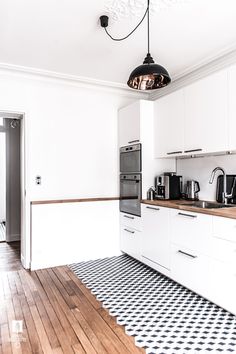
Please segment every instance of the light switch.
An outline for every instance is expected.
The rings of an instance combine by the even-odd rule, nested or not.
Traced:
[[[41,185],[42,180],[41,176],[36,176],[35,181],[36,181],[36,185]]]

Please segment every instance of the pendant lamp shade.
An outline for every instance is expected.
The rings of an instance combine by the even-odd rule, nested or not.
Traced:
[[[171,81],[169,74],[165,68],[158,64],[155,64],[153,59],[149,53],[148,53],[142,65],[139,66],[132,71],[128,80],[127,84],[130,88],[140,90],[151,90],[161,88],[167,86]]]

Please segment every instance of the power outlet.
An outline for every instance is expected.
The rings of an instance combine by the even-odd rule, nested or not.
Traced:
[[[35,181],[36,181],[36,185],[41,185],[42,181],[42,180],[41,176],[36,176]]]

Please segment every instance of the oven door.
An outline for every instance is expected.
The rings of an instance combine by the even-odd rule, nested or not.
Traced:
[[[133,174],[127,175],[121,174],[120,177],[120,211],[123,212],[134,215],[139,216],[141,216],[141,187],[142,183],[141,178],[141,174]]]
[[[141,163],[141,144],[136,144],[131,146],[127,146],[120,148],[120,172],[123,173],[136,173],[141,172],[142,168]]]

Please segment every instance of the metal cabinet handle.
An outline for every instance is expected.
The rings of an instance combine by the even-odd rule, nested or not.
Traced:
[[[127,230],[129,229],[125,229],[123,230],[129,233],[134,234],[135,232],[136,231]]]
[[[156,208],[147,206],[146,208],[149,209],[159,211],[160,209],[161,208]]]
[[[167,155],[171,155],[183,153],[183,151],[176,151],[172,152],[168,152]]]
[[[198,257],[193,255],[192,255],[181,250],[178,250],[178,253],[182,254],[191,258],[195,259]]]
[[[134,220],[134,217],[126,215],[122,216],[124,217],[132,220]]]
[[[132,140],[134,141],[129,141],[128,144],[139,142],[141,140]]]
[[[193,215],[182,213],[181,212],[177,214],[180,216],[182,216],[192,218],[197,218],[197,215]]]
[[[191,150],[185,150],[184,153],[198,152],[202,151],[202,149],[195,149]]]

